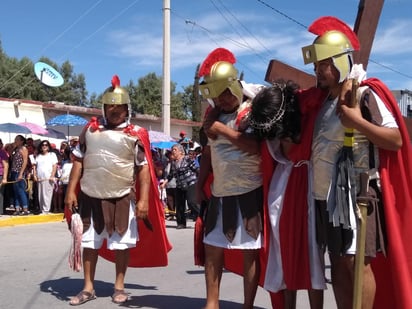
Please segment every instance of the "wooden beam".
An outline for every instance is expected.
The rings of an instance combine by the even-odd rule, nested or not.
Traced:
[[[266,73],[265,80],[271,84],[281,79],[285,81],[292,80],[298,84],[300,88],[304,89],[312,87],[316,85],[316,80],[315,76],[299,70],[295,68],[277,60],[271,60]]]
[[[378,23],[384,0],[360,0],[358,7],[358,12],[354,27],[354,31],[358,36],[361,48],[359,52],[354,53],[355,63],[362,63],[365,70],[366,70],[367,65]],[[311,86],[315,85],[315,76],[304,72],[275,60],[271,60],[268,66],[265,78],[265,81],[271,83],[276,80],[282,79],[287,80],[293,80],[303,88],[307,88],[307,85]]]
[[[381,12],[383,7],[384,0],[360,0],[358,8],[358,12],[354,27],[354,31],[357,35],[360,42],[360,50],[354,52],[354,59],[355,63],[362,63],[365,70],[366,70],[372,47]]]

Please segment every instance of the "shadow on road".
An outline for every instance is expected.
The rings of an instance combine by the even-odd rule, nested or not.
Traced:
[[[185,309],[202,308],[205,304],[205,298],[189,297],[170,295],[145,294],[140,296],[135,295],[131,295],[128,301],[123,305],[119,305],[120,307],[135,308],[173,309]],[[48,293],[60,300],[65,302],[69,301],[71,297],[77,294],[83,286],[83,280],[66,277],[58,279],[45,281],[40,284],[40,292]],[[113,283],[95,280],[95,288],[97,297],[111,297],[113,290]],[[125,289],[133,294],[132,290],[146,290],[146,292],[152,290],[157,290],[157,287],[153,286],[147,286],[135,284],[125,284]],[[220,300],[220,308],[233,309],[241,307],[241,304],[236,302]],[[262,307],[254,307],[257,309],[266,309]]]

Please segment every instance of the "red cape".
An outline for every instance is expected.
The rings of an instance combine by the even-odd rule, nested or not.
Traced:
[[[302,290],[302,286],[310,287],[310,273],[308,256],[308,234],[307,215],[299,218],[299,224],[287,224],[287,222],[297,222],[296,218],[287,219],[295,215],[293,210],[297,207],[293,205],[307,205],[307,195],[303,191],[308,189],[307,180],[307,169],[304,167],[296,170],[289,178],[282,214],[282,221],[285,223],[280,225],[280,230],[282,249],[282,261],[284,269],[285,281],[290,289],[298,288]],[[318,109],[324,100],[326,93],[316,88],[312,88],[298,93],[299,97],[301,113],[301,143],[292,146],[290,153],[292,161],[306,160],[310,159],[313,130]],[[270,184],[276,164],[269,152],[264,141],[261,148],[261,159],[263,178],[264,200],[264,244],[260,256],[261,272],[259,285],[263,286],[269,251],[267,245],[269,242],[270,224],[267,209],[267,200]],[[242,275],[243,271],[243,258],[240,250],[225,250],[225,268],[232,272]],[[269,292],[272,304],[272,308],[284,308],[283,292],[273,293]],[[295,231],[297,227],[301,228],[299,232]],[[304,255],[308,258],[302,261]],[[299,190],[299,194],[295,193]]]
[[[158,187],[153,164],[148,133],[146,129],[142,128],[131,133],[136,136],[143,144],[147,161],[149,166],[151,179],[149,199],[149,219],[153,227],[153,231],[148,230],[140,219],[138,223],[139,240],[135,248],[130,248],[130,254],[129,267],[149,267],[168,266],[168,260],[167,254],[172,248],[167,237],[163,205],[159,197]],[[107,249],[106,240],[99,251],[99,255],[113,263],[115,260],[115,252]],[[138,199],[139,189],[139,184],[136,180],[136,199]]]
[[[393,114],[398,125],[402,137],[403,145],[399,151],[391,151],[379,150],[380,171],[388,246],[386,259],[382,254],[372,261],[372,266],[376,279],[377,287],[374,308],[412,308],[412,245],[410,239],[412,232],[412,225],[409,221],[412,217],[412,152],[408,132],[397,103],[391,92],[383,83],[376,79],[369,79],[360,84],[369,86],[384,102],[389,111]]]
[[[282,262],[284,278],[286,285],[290,290],[311,289],[311,277],[309,260],[308,207],[307,199],[308,195],[308,166],[305,164],[301,166],[293,168],[288,179],[282,210],[279,229]],[[299,144],[293,144],[288,154],[289,160],[296,163],[302,160],[309,161],[311,156],[311,148],[316,117],[320,108],[326,97],[326,93],[317,88],[310,88],[310,89],[299,92],[298,96],[300,104],[301,116],[301,140]],[[266,167],[262,170],[266,173]]]

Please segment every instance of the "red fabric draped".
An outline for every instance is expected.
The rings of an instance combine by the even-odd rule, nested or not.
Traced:
[[[308,235],[307,214],[300,217],[300,224],[287,224],[291,222],[296,222],[294,215],[294,210],[297,205],[307,205],[307,166],[302,166],[301,168],[297,168],[289,178],[282,215],[282,221],[284,222],[280,227],[282,254],[282,260],[284,268],[285,280],[290,289],[297,287],[302,288],[302,284],[308,288],[310,287],[310,273],[308,255]],[[293,162],[310,158],[312,137],[317,111],[324,100],[326,94],[317,88],[312,88],[299,93],[299,97],[300,107],[302,116],[301,121],[302,126],[301,143],[293,146],[290,152],[290,158]],[[261,148],[261,158],[263,178],[264,200],[264,244],[260,254],[261,272],[259,285],[263,286],[269,252],[268,248],[270,228],[270,224],[267,210],[268,200],[267,200],[270,184],[276,164],[270,154],[264,141]],[[240,250],[225,250],[225,268],[242,276],[243,270],[243,259]],[[274,293],[269,292],[272,305],[272,308],[283,308],[284,301],[282,292]],[[302,262],[304,255],[308,258]],[[296,231],[299,227],[300,232]]]
[[[138,223],[139,240],[136,247],[130,249],[130,256],[129,267],[149,267],[168,266],[168,260],[167,254],[172,248],[167,237],[166,230],[163,206],[162,202],[160,201],[156,178],[154,170],[148,133],[146,129],[141,128],[137,131],[133,131],[133,135],[137,136],[144,146],[146,158],[149,166],[151,178],[149,201],[149,219],[153,227],[153,231],[148,230],[140,219]],[[99,251],[99,255],[113,263],[115,260],[115,252],[106,248],[106,240]],[[136,199],[138,199],[139,189],[139,182],[136,180]]]
[[[412,225],[409,221],[412,217],[412,152],[407,130],[395,98],[387,87],[377,79],[368,79],[360,85],[367,85],[383,100],[386,106],[396,119],[402,137],[403,145],[399,151],[393,151],[379,150],[380,171],[388,246],[386,259],[382,254],[372,261],[372,266],[376,279],[377,287],[374,308],[412,308],[412,247],[410,239],[412,232]]]

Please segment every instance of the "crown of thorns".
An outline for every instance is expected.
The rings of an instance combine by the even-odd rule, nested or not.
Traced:
[[[287,85],[283,84],[275,83],[271,86],[278,89],[280,89],[282,98],[280,106],[276,114],[272,117],[267,117],[266,119],[262,120],[255,120],[251,112],[250,111],[248,117],[249,123],[249,124],[252,128],[266,132],[268,132],[272,129],[274,125],[282,121],[284,115],[286,110],[285,101],[285,96],[284,91]],[[291,103],[293,103],[293,96],[291,99]]]

